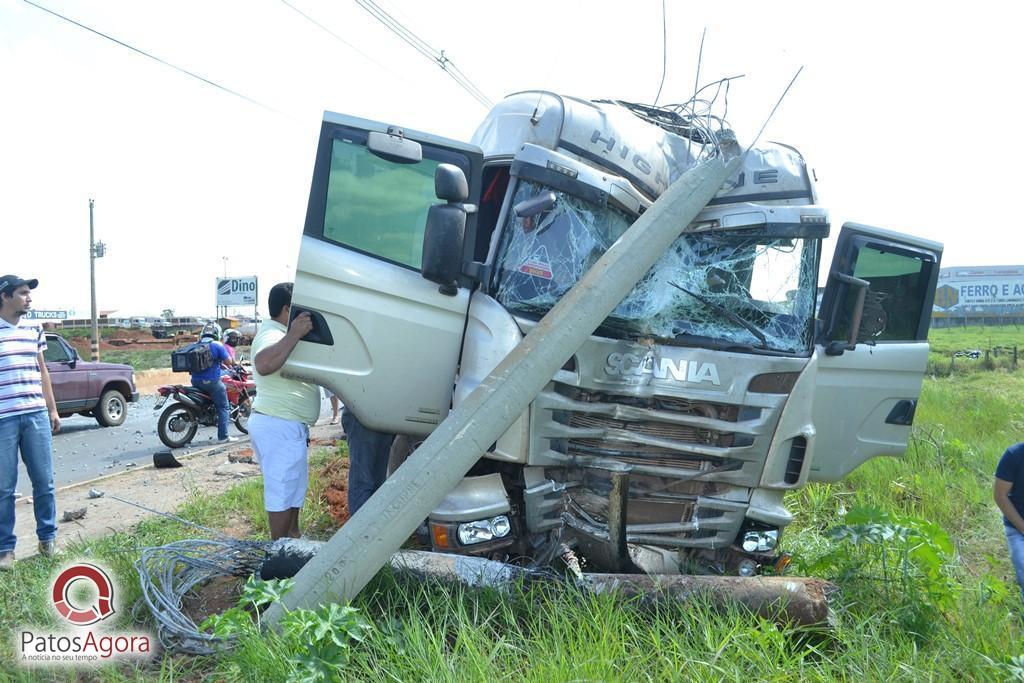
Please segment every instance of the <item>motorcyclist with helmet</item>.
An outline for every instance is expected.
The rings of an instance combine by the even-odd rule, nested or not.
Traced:
[[[222,332],[220,325],[215,322],[211,322],[204,325],[199,342],[208,344],[213,361],[212,365],[205,370],[191,373],[191,385],[210,395],[217,411],[218,421],[217,439],[219,443],[225,443],[237,441],[237,437],[228,436],[229,414],[229,402],[226,389],[221,380],[221,364],[233,362],[231,356],[226,347],[220,342]]]
[[[241,338],[239,331],[235,329],[228,329],[224,331],[223,340],[224,346],[230,357],[230,363],[235,364],[238,362],[236,348],[239,345]]]

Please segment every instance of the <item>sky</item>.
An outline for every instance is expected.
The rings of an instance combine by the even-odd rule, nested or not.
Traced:
[[[320,122],[325,109],[467,141],[486,113],[484,106],[352,0],[32,0],[52,10],[215,83],[214,87],[18,0],[0,0],[0,272],[39,278],[33,307],[89,313],[89,198],[95,199],[95,236],[107,245],[107,255],[96,261],[98,307],[119,316],[156,315],[170,307],[179,315],[213,315],[216,276],[256,276],[263,294],[276,282],[293,280]],[[492,101],[521,90],[544,89],[578,97],[654,102],[666,63],[660,103],[685,101],[693,92],[703,31],[700,83],[743,74],[730,88],[728,118],[742,141],[753,138],[797,70],[804,67],[761,137],[798,147],[818,177],[819,202],[830,210],[833,225],[822,266],[824,272],[840,225],[848,221],[891,228],[945,243],[944,266],[1024,264],[1020,221],[1000,208],[1020,191],[1011,168],[1024,151],[1017,129],[1024,116],[1020,95],[1021,13],[1013,3],[873,2],[678,2],[654,0],[624,2],[529,0],[515,2],[379,0],[377,4],[447,57]],[[335,34],[310,23],[296,8]]]

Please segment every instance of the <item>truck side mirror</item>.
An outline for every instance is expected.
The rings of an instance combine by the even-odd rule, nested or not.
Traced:
[[[857,290],[856,300],[850,315],[849,340],[833,340],[826,347],[825,354],[835,356],[842,355],[844,351],[855,349],[857,343],[865,306],[866,296],[871,282],[841,272],[837,272],[832,275],[838,280]]]
[[[467,210],[463,203],[468,197],[469,192],[467,179],[462,169],[454,165],[441,163],[435,171],[435,193],[438,198],[446,200],[446,204],[436,204],[429,207],[425,228],[421,264],[421,276],[440,285],[439,292],[451,296],[455,296],[462,262]]]
[[[518,218],[531,217],[551,209],[557,202],[557,197],[554,192],[548,191],[522,201],[514,205],[513,211]]]

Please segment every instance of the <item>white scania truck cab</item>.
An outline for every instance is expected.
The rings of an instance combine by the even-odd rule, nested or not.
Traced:
[[[753,574],[776,563],[780,533],[793,517],[783,504],[784,494],[811,481],[835,481],[871,457],[901,455],[906,447],[927,361],[927,331],[942,247],[934,242],[864,225],[846,224],[840,231],[831,268],[819,292],[820,249],[831,229],[827,210],[819,206],[803,156],[784,144],[765,144],[746,153],[741,169],[552,379],[538,396],[429,516],[432,545],[439,551],[542,562],[571,547],[593,567],[616,571]],[[498,364],[673,180],[716,149],[706,129],[664,124],[627,103],[586,101],[545,92],[526,92],[508,96],[489,113],[469,144],[329,112],[323,121],[296,275],[291,314],[311,311],[315,328],[294,350],[283,372],[330,388],[367,427],[406,436],[398,442],[414,444],[430,433]]]

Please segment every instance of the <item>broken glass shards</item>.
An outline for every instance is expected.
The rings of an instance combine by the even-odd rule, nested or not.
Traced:
[[[811,344],[819,241],[813,238],[785,237],[722,230],[682,234],[597,330],[599,334],[619,338],[649,337],[683,344],[706,344],[795,353],[806,351]],[[542,317],[579,280],[631,224],[631,217],[611,207],[596,206],[569,194],[554,192],[555,201],[531,202],[537,212],[519,217],[510,211],[497,261],[499,277],[496,298],[513,313]],[[539,197],[550,189],[534,182],[521,181],[513,205]]]

